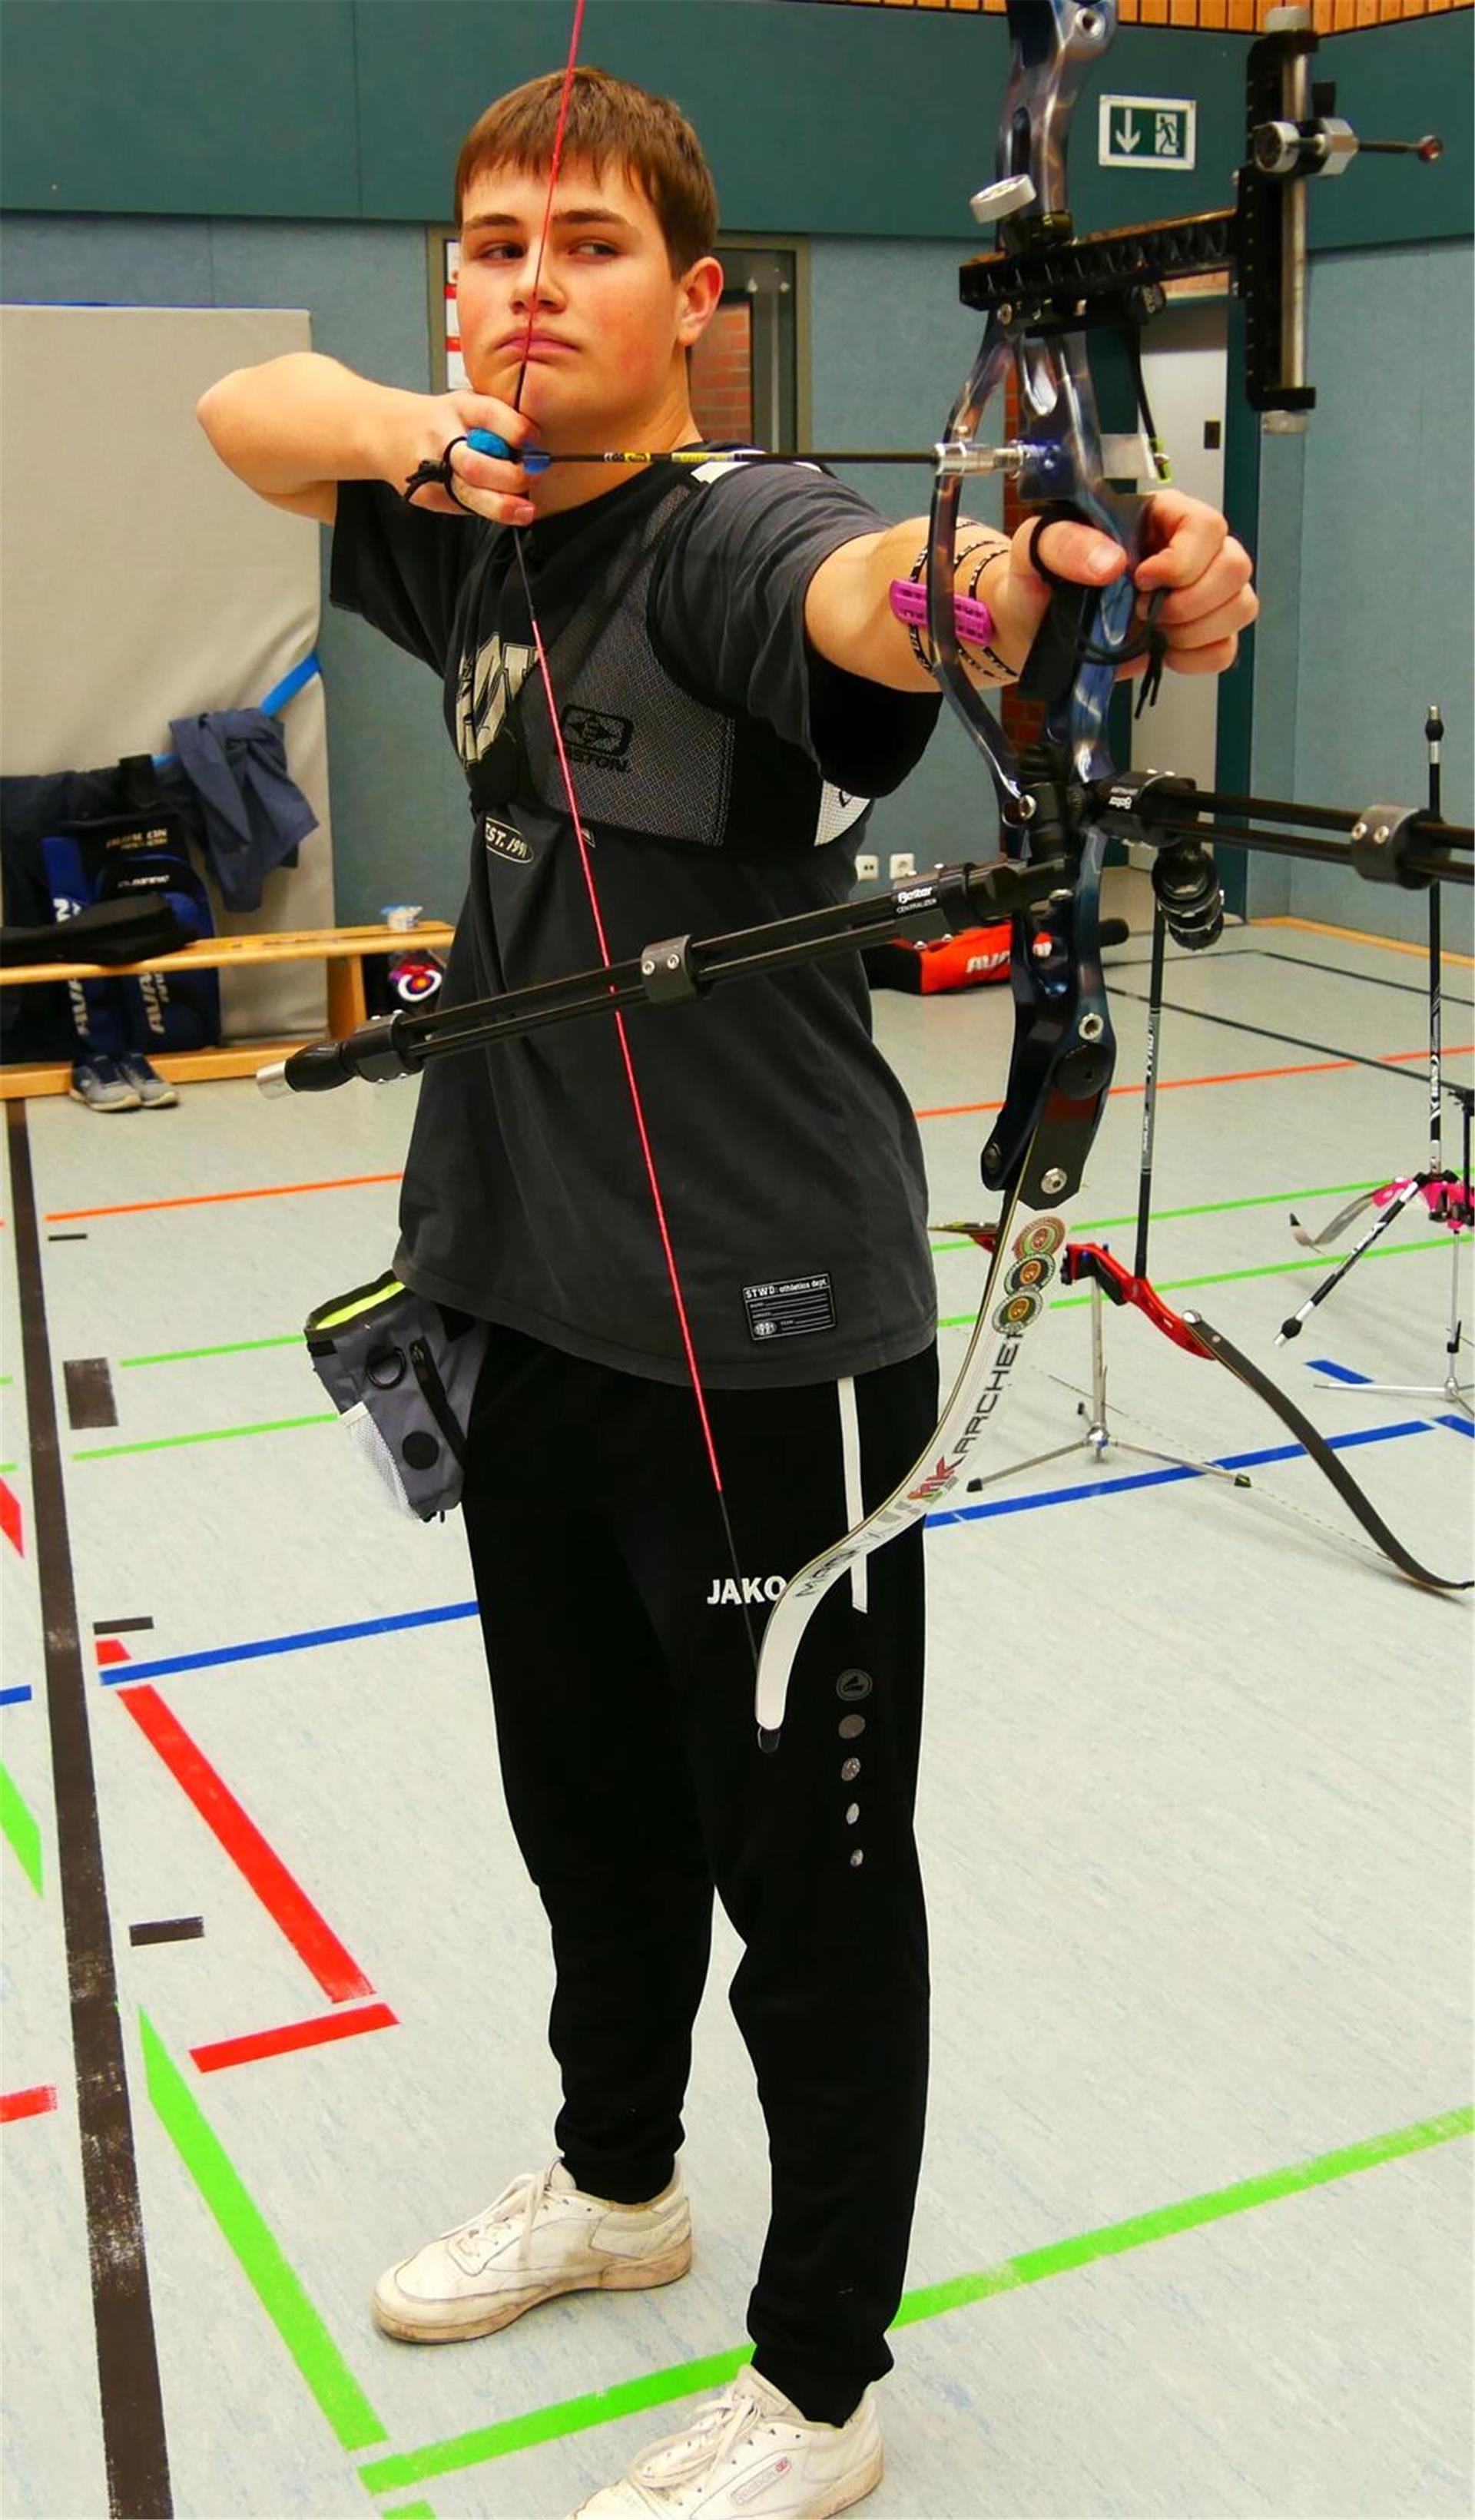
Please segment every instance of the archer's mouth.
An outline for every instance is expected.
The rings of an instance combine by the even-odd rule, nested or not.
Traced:
[[[521,361],[531,362],[574,356],[573,345],[559,338],[536,332],[530,337],[519,333],[499,343],[499,349]]]

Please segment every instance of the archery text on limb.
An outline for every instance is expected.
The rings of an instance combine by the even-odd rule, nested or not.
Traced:
[[[383,480],[401,492],[421,464],[439,465],[449,443],[474,428],[493,429],[511,445],[527,435],[530,424],[501,400],[468,390],[433,396],[380,384],[320,353],[294,353],[233,372],[205,390],[196,414],[220,459],[254,492],[275,506],[332,526],[336,518],[336,482],[351,479]],[[533,517],[525,475],[514,462],[489,466],[482,460],[476,511],[502,523],[524,523]],[[416,493],[415,505],[451,517],[463,512],[464,502],[433,481]]]

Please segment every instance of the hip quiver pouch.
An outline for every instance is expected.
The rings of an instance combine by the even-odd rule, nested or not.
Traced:
[[[415,1294],[388,1271],[373,1282],[328,1301],[310,1313],[303,1331],[315,1371],[338,1411],[345,1430],[397,1509],[425,1521],[459,1505],[464,1481],[467,1429],[488,1334],[487,1325],[459,1314],[446,1314],[434,1300]]]

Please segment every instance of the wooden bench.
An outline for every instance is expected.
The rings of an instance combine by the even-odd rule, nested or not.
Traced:
[[[0,969],[0,987],[34,985],[159,971],[241,968],[289,962],[321,961],[326,967],[329,1030],[335,1039],[343,1037],[366,1018],[363,966],[365,957],[394,955],[418,946],[444,955],[455,930],[441,922],[424,922],[407,930],[378,924],[306,931],[211,937],[142,964],[43,963]],[[161,1051],[152,1061],[158,1073],[177,1083],[243,1077],[298,1046],[306,1035],[291,1039],[226,1044],[191,1052]],[[0,1100],[66,1092],[71,1083],[69,1061],[0,1065]]]

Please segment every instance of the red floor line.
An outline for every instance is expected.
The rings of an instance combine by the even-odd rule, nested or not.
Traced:
[[[369,2031],[397,2026],[397,2016],[382,2002],[356,2012],[329,2014],[242,2037],[209,2044],[189,2050],[199,2071],[210,2072],[348,2038]]]
[[[21,1503],[7,1482],[0,1478],[0,1528],[18,1554],[24,1554]]]
[[[117,1695],[330,2000],[335,2002],[374,1994],[372,1984],[151,1684],[118,1688]]]
[[[57,2087],[45,2086],[0,2094],[0,2125],[53,2111],[57,2108]]]
[[[95,1641],[96,1659],[100,1668],[127,1664],[132,1658],[126,1646],[117,1638],[102,1638]]]
[[[1158,1092],[1245,1082],[1273,1080],[1290,1076],[1350,1070],[1362,1062],[1354,1059],[1337,1059],[1300,1064],[1213,1074],[1180,1079],[1158,1078]],[[914,1114],[916,1120],[997,1111],[1005,1107],[1001,1100],[916,1109]],[[1417,1050],[1377,1055],[1392,1064],[1427,1060],[1427,1047]],[[1140,1096],[1144,1090],[1142,1082],[1111,1087],[1110,1098]],[[1475,1053],[1475,1044],[1447,1046],[1442,1054],[1446,1059]]]

